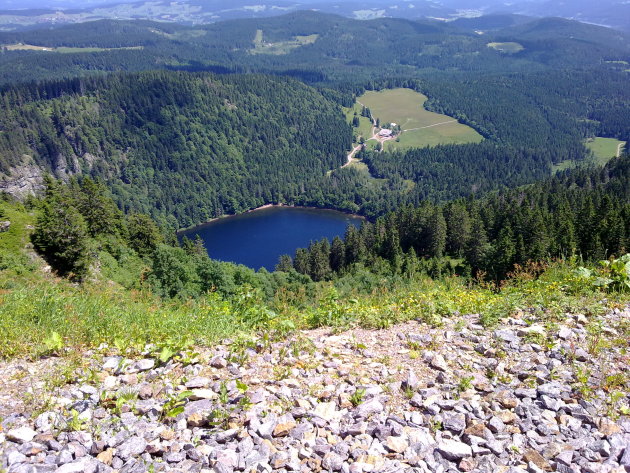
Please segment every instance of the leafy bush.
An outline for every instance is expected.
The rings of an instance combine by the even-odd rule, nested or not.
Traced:
[[[600,261],[600,270],[596,272],[584,267],[577,268],[576,274],[585,279],[591,280],[593,285],[599,287],[615,291],[630,291],[630,254],[626,254],[617,259],[613,259]]]

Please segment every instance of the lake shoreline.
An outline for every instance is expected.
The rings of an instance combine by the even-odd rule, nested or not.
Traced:
[[[311,206],[302,206],[298,205],[281,203],[277,204],[272,204],[270,203],[235,214],[228,214],[213,218],[200,224],[193,225],[189,227],[177,230],[176,233],[177,236],[205,226],[216,221],[231,218],[250,213],[270,208],[293,208],[317,210],[327,210],[342,213],[349,216],[358,218],[368,221],[367,217],[361,215],[346,211],[330,208],[323,208]]]

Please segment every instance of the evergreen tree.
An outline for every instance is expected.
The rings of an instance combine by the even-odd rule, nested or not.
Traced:
[[[290,255],[285,254],[280,256],[278,264],[275,266],[275,270],[278,271],[287,272],[291,272],[294,268],[293,264],[293,260]]]
[[[35,248],[47,261],[55,271],[62,275],[78,279],[82,279],[87,273],[90,261],[90,255],[88,239],[88,229],[85,221],[80,212],[71,204],[72,200],[66,189],[47,177],[46,182],[46,196],[41,205],[40,212],[31,238]]]
[[[127,216],[127,225],[129,242],[129,246],[136,251],[139,255],[144,256],[150,255],[154,252],[158,245],[164,242],[164,236],[153,220],[148,215],[135,213]]]
[[[465,248],[470,236],[471,228],[471,224],[469,215],[465,205],[461,202],[456,202],[447,206],[445,210],[445,217],[447,228],[446,253],[453,256],[460,257],[464,255]]]
[[[312,243],[309,248],[309,274],[314,281],[320,281],[329,278],[331,274],[330,259],[330,245],[327,239],[325,238],[317,242]]]
[[[123,215],[111,199],[107,197],[108,190],[101,181],[95,181],[88,177],[82,179],[80,184],[74,182],[71,186],[77,208],[85,220],[90,236],[104,235],[108,234],[115,235],[120,235],[122,228]]]
[[[309,254],[308,250],[304,248],[299,248],[296,252],[294,260],[293,265],[296,271],[301,274],[309,275],[310,271]]]
[[[447,225],[441,209],[437,207],[434,212],[429,221],[428,232],[428,252],[431,257],[441,258],[443,256],[446,245],[447,235]]]
[[[345,264],[345,246],[343,240],[336,235],[332,243],[330,257],[330,266],[333,272],[339,271]]]

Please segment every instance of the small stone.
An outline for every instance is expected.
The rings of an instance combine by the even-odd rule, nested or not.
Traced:
[[[160,433],[160,438],[163,440],[168,440],[166,441],[172,440],[174,439],[176,434],[175,433],[172,429],[166,429],[161,432]]]
[[[189,426],[194,427],[201,427],[207,424],[207,416],[206,416],[201,412],[195,412],[193,413],[187,417],[186,421]]]
[[[505,411],[500,411],[496,413],[496,417],[498,417],[503,423],[508,424],[512,424],[518,419],[517,415],[513,412],[508,410],[503,410]]]
[[[182,451],[178,452],[170,452],[164,456],[164,460],[169,463],[178,463],[184,461],[186,457],[186,454]]]
[[[552,398],[559,398],[562,392],[562,387],[559,383],[555,382],[551,382],[537,386],[537,392],[539,396],[545,395]]]
[[[599,431],[605,436],[610,436],[619,433],[621,430],[617,424],[610,420],[606,418],[602,417],[597,420],[596,423]]]
[[[442,456],[449,460],[454,461],[460,460],[464,458],[472,456],[472,450],[470,446],[456,440],[446,439],[442,439],[438,444],[437,449]]]
[[[572,338],[573,334],[572,330],[566,326],[562,326],[558,332],[558,337],[561,339],[566,340]]]
[[[458,466],[460,471],[467,472],[472,471],[476,466],[476,462],[473,458],[469,457],[461,460]]]
[[[231,469],[237,467],[238,463],[238,455],[236,451],[231,449],[221,450],[217,451],[217,456],[216,460],[218,464]]]
[[[355,417],[367,418],[371,415],[383,412],[384,406],[377,398],[373,398],[357,406],[354,411]]]
[[[113,357],[106,357],[103,365],[102,368],[105,371],[114,371],[118,369],[121,365],[122,359],[122,357],[118,357],[117,356]]]
[[[211,366],[215,368],[220,368],[218,369],[224,368],[227,366],[227,362],[224,357],[220,356],[222,355],[218,355],[214,357],[213,357],[210,363]]]
[[[56,473],[92,473],[97,472],[98,466],[92,457],[86,456],[76,461],[62,465],[56,471]]]
[[[21,453],[16,450],[12,450],[6,455],[6,459],[7,463],[9,466],[18,464],[23,463],[27,461],[27,456],[22,453]]]
[[[144,359],[137,361],[134,365],[135,369],[139,371],[146,371],[152,369],[155,365],[155,360],[151,359]]]
[[[388,449],[393,452],[398,453],[402,453],[406,450],[408,446],[408,442],[404,438],[400,437],[393,436],[389,436],[386,440],[385,444]]]
[[[329,422],[336,418],[337,418],[336,403],[334,402],[322,402],[317,404],[314,410],[314,414],[319,417]]]
[[[115,449],[114,451],[113,447],[108,449],[98,454],[96,458],[101,462],[109,466],[111,465],[113,458]]]
[[[448,369],[448,365],[442,355],[438,354],[436,354],[431,361],[430,364],[431,367],[438,370],[443,372],[447,372],[449,368]]]
[[[551,465],[547,461],[541,454],[536,451],[532,449],[529,449],[524,452],[523,457],[524,460],[529,463],[530,462],[537,466],[539,468],[545,471],[551,471],[552,469]]]
[[[343,458],[335,452],[329,452],[324,455],[322,462],[322,467],[327,470],[332,471],[341,471],[343,464]]]
[[[519,405],[519,400],[511,393],[506,390],[498,392],[495,396],[495,398],[504,408],[508,408],[510,409],[515,408]]]
[[[424,402],[423,398],[420,394],[416,393],[415,393],[411,399],[409,401],[412,406],[420,408],[423,407]]]
[[[445,429],[451,431],[455,433],[461,433],[466,427],[466,418],[464,414],[445,414],[443,417],[442,424]]]
[[[137,456],[143,453],[147,447],[147,443],[142,437],[134,436],[127,440],[117,447],[116,455],[122,459],[125,460],[133,456]]]
[[[290,422],[281,423],[277,424],[275,428],[274,427],[273,436],[276,437],[283,437],[289,434],[289,432],[295,428],[296,426],[296,422],[292,421],[288,421]]]
[[[7,440],[15,442],[20,444],[32,441],[37,434],[37,432],[32,429],[28,427],[20,427],[15,429],[9,430],[6,435]]]
[[[589,354],[582,348],[577,348],[574,354],[576,360],[580,362],[584,362],[588,361],[589,357]]]
[[[205,389],[199,388],[201,389],[192,389],[191,391],[192,393],[189,398],[193,401],[205,399],[214,399],[218,397],[217,393],[210,389]]]
[[[415,391],[418,387],[420,382],[417,376],[413,370],[409,370],[405,379],[403,380],[401,385],[403,389]]]
[[[488,422],[487,426],[489,430],[493,433],[502,433],[505,429],[505,423],[499,418],[497,416],[493,416]]]
[[[494,334],[496,338],[508,343],[518,343],[519,339],[517,335],[514,331],[510,330],[495,330]]]

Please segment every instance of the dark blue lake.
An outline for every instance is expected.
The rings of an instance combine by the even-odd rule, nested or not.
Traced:
[[[343,236],[347,225],[352,224],[359,227],[363,218],[331,210],[284,207],[270,207],[251,212],[215,220],[179,234],[194,239],[197,234],[202,238],[209,255],[213,259],[243,264],[255,269],[264,267],[272,272],[281,255],[286,254],[293,256],[297,248],[308,246],[310,242],[326,237],[331,240],[336,236]]]

